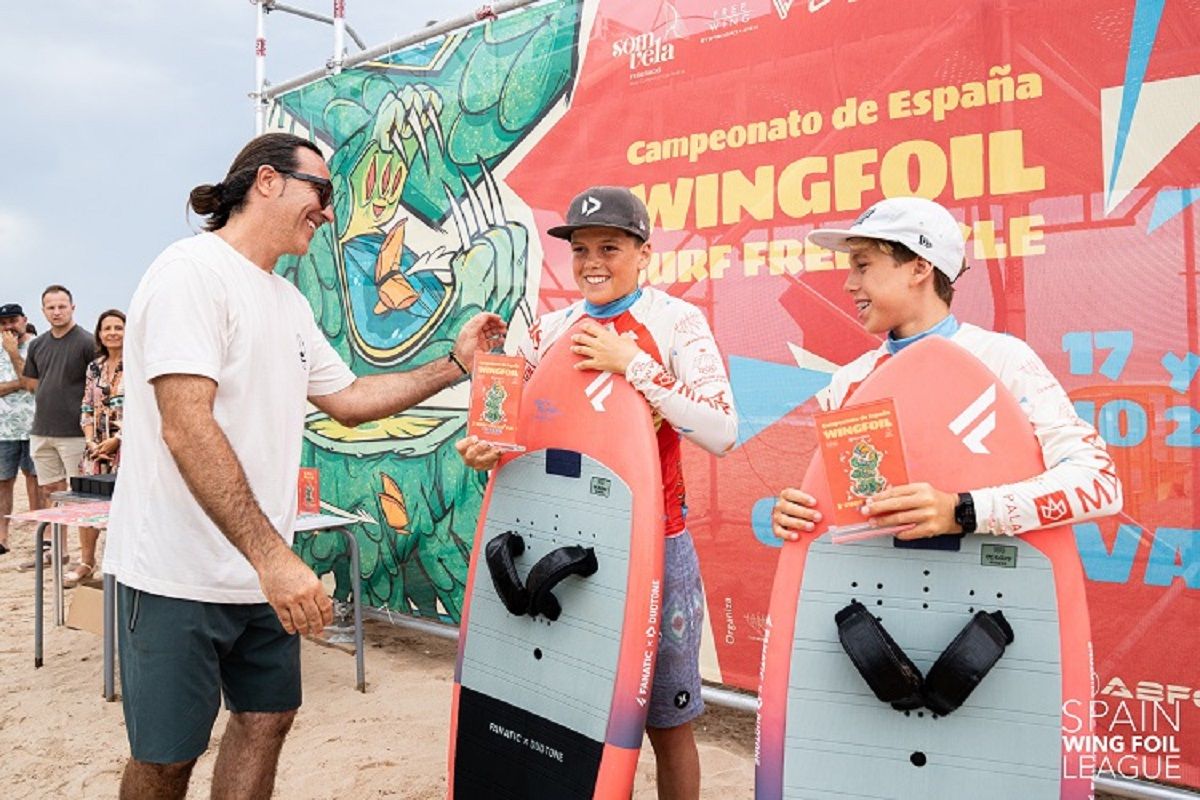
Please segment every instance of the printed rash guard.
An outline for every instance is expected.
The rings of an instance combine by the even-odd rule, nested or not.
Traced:
[[[612,317],[595,319],[598,323],[634,339],[642,352],[631,361],[624,376],[645,398],[651,407],[661,463],[667,536],[678,535],[684,528],[686,511],[680,440],[681,435],[718,457],[731,450],[736,440],[737,419],[727,373],[708,324],[699,308],[652,288],[642,289],[632,304]],[[525,379],[529,379],[547,350],[579,320],[589,316],[582,300],[566,308],[542,316],[531,328],[516,352],[526,360]]]
[[[942,334],[977,357],[1017,399],[1034,428],[1047,470],[1035,477],[1015,483],[971,490],[979,532],[1009,535],[1115,514],[1122,508],[1122,486],[1103,440],[1093,427],[1078,417],[1067,393],[1028,344],[1018,338],[981,329],[975,325],[955,323],[942,332],[940,324],[932,333]],[[829,386],[819,393],[816,400],[824,410],[840,408],[861,382],[897,349],[895,341],[890,340],[836,371]]]

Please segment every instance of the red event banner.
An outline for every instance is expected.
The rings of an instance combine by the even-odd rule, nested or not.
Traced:
[[[845,260],[804,241],[818,224],[846,224],[881,197],[914,193],[942,201],[965,226],[971,270],[958,283],[953,309],[959,319],[1026,338],[1108,442],[1126,491],[1123,514],[1072,529],[1088,576],[1095,649],[1097,766],[1127,776],[1200,786],[1200,676],[1193,645],[1200,609],[1200,541],[1196,488],[1200,420],[1195,201],[1200,195],[1200,21],[1194,3],[1139,0],[991,1],[981,0],[751,0],[740,2],[604,0],[585,4],[578,77],[564,114],[507,174],[506,181],[532,209],[539,231],[558,222],[571,197],[588,184],[628,185],[648,201],[655,230],[646,281],[704,309],[727,359],[741,420],[738,449],[720,460],[687,446],[688,522],[700,552],[712,635],[705,651],[707,676],[752,690],[757,684],[764,618],[777,551],[769,529],[770,506],[782,487],[798,484],[816,447],[812,397],[835,368],[878,343],[858,326],[844,291]],[[558,309],[576,296],[567,245],[544,235],[539,310]]]

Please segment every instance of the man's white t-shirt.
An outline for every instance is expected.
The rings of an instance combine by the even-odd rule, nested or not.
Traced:
[[[206,233],[171,244],[151,265],[134,294],[128,316],[124,348],[124,423],[120,477],[111,510],[104,568],[122,584],[154,594],[191,600],[227,603],[265,603],[254,569],[204,512],[187,487],[161,435],[162,424],[151,380],[167,374],[200,375],[217,382],[214,415],[242,466],[257,502],[280,536],[290,544],[296,509],[297,480],[307,397],[331,394],[348,387],[356,378],[320,333],[306,299],[289,282],[254,265],[216,234]]]

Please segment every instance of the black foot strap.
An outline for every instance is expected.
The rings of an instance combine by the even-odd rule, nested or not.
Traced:
[[[925,705],[936,714],[946,715],[954,711],[962,704],[1004,653],[1006,646],[1014,641],[1013,630],[1000,611],[988,613],[980,610],[967,624],[941,654],[930,670],[925,680]]]
[[[908,710],[918,708],[923,704],[921,672],[870,611],[861,603],[854,601],[835,615],[840,642],[853,663],[878,699],[891,705],[898,710]]]
[[[525,549],[525,544],[520,535],[510,531],[497,535],[485,545],[485,559],[495,590],[506,608],[511,614],[519,616],[525,614],[529,609],[530,596],[526,588],[522,583],[516,569],[514,558],[521,555]]]
[[[594,549],[580,546],[567,546],[550,551],[534,565],[527,577],[527,585],[529,593],[529,604],[528,613],[532,616],[542,615],[551,620],[557,620],[562,610],[559,602],[552,591],[557,584],[570,575],[589,576],[597,571],[598,567]]]

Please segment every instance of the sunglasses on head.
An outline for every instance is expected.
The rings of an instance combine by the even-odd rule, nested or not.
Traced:
[[[314,175],[297,171],[276,168],[276,171],[286,176],[310,183],[317,189],[319,203],[323,209],[330,204],[333,194],[333,185],[330,180]]]

